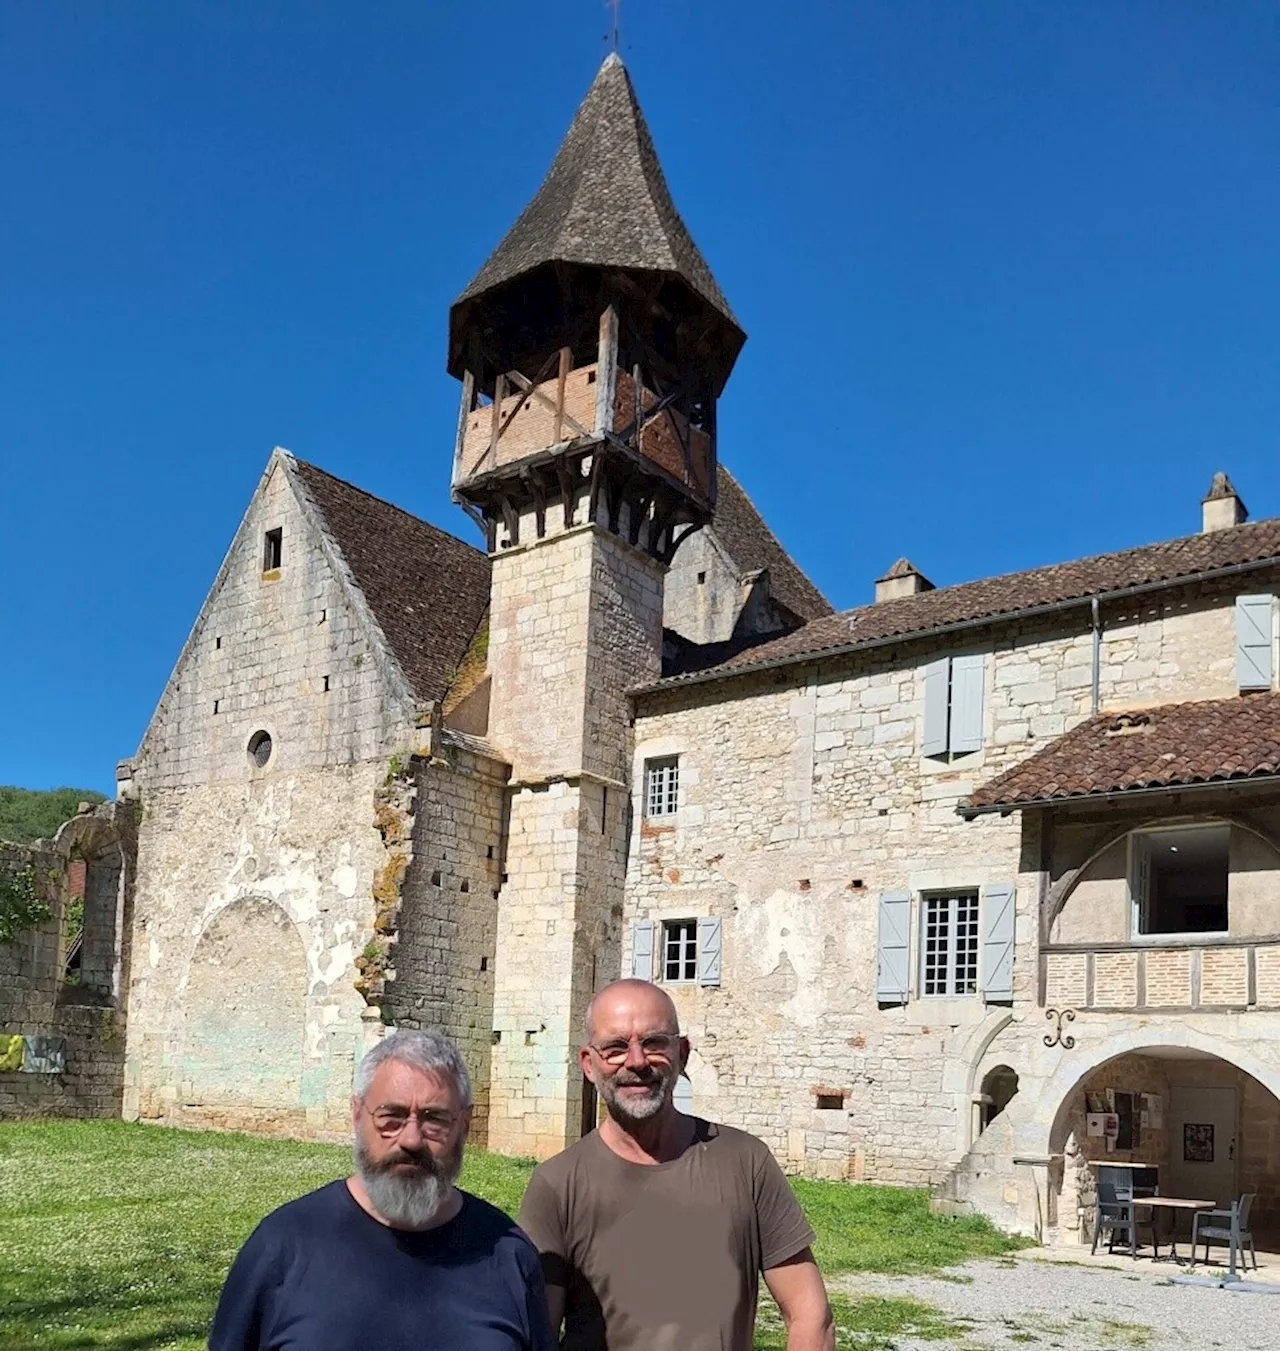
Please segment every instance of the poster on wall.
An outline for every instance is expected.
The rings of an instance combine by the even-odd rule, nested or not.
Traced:
[[[1214,1159],[1214,1125],[1210,1123],[1184,1123],[1184,1162],[1212,1163]]]
[[[1148,1095],[1148,1109],[1150,1120],[1150,1125],[1153,1130],[1163,1130],[1162,1113],[1162,1097],[1158,1095]]]
[[[1102,1139],[1105,1135],[1105,1124],[1106,1118],[1103,1113],[1090,1113],[1086,1114],[1086,1137]]]
[[[1109,1096],[1102,1092],[1086,1092],[1086,1112],[1092,1114],[1104,1114],[1110,1110]]]

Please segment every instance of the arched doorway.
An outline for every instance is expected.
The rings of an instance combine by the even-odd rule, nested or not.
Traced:
[[[1209,1200],[1225,1205],[1254,1193],[1254,1230],[1260,1242],[1273,1248],[1280,1244],[1280,1099],[1266,1081],[1226,1056],[1200,1046],[1155,1042],[1122,1050],[1080,1073],[1061,1095],[1048,1139],[1050,1157],[1063,1159],[1057,1210],[1061,1229],[1079,1228],[1082,1240],[1089,1237],[1095,1182],[1100,1168],[1139,1165],[1156,1170],[1162,1194]]]
[[[980,1125],[983,1130],[998,1116],[1003,1112],[1018,1091],[1019,1080],[1016,1071],[1006,1065],[999,1065],[988,1071],[983,1078],[980,1097],[981,1107]]]
[[[184,1101],[190,1107],[229,1105],[253,1110],[295,1108],[301,1103],[307,964],[301,937],[287,913],[272,901],[249,897],[219,912],[200,937],[191,964],[186,985],[182,1072]]]

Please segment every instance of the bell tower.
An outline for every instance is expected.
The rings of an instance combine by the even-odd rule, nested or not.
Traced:
[[[631,739],[627,690],[661,675],[663,577],[680,540],[712,519],[716,485],[715,406],[745,337],[675,208],[625,68],[615,53],[605,60],[535,197],[450,312],[449,371],[463,382],[451,481],[453,497],[483,527],[493,564],[490,612],[491,744],[512,763],[507,875],[499,899],[489,1141],[499,1151],[548,1157],[591,1125],[576,1057],[581,1017],[594,990],[619,974],[619,930],[627,845]]]

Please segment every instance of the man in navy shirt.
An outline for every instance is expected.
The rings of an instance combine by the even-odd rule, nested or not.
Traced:
[[[281,1207],[261,1221],[234,1261],[220,1298],[209,1343],[210,1351],[555,1351],[537,1253],[519,1229],[496,1207],[455,1187],[471,1116],[471,1089],[467,1068],[453,1043],[430,1032],[397,1031],[367,1053],[356,1074],[353,1107],[355,1173]]]

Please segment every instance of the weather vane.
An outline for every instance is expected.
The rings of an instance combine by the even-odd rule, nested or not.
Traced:
[[[617,53],[619,49],[619,14],[621,0],[606,0],[606,7],[612,11],[611,43],[613,52]]]

